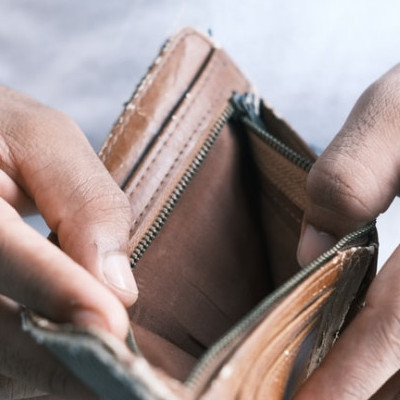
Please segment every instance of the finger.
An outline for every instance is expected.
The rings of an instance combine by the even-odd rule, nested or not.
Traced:
[[[374,280],[367,294],[366,305],[346,330],[318,369],[311,376],[295,399],[304,400],[318,397],[322,400],[334,399],[349,400],[359,400],[368,399],[392,376],[400,369],[400,296],[400,248],[399,246]]]
[[[112,179],[92,149],[80,129],[64,114],[50,109],[14,92],[7,99],[8,91],[0,99],[0,133],[3,140],[0,146],[4,155],[1,167],[34,201],[50,228],[57,233],[59,242],[63,250],[107,285],[128,307],[137,299],[137,289],[126,255],[131,215],[130,206],[126,197]]]
[[[18,185],[7,175],[4,171],[0,170],[0,196],[17,210],[19,214],[24,215],[24,216],[33,214],[37,212],[37,209],[34,203]]]
[[[10,298],[35,310],[54,320],[63,321],[71,321],[79,325],[96,325],[106,329],[122,339],[126,337],[128,326],[127,314],[123,306],[114,295],[88,272],[75,262],[59,249],[22,221],[20,217],[4,200],[0,199],[0,292]]]
[[[299,262],[304,265],[328,248],[336,239],[374,219],[381,213],[386,210],[399,190],[400,162],[400,143],[399,139],[400,121],[400,66],[397,66],[368,88],[359,99],[340,132],[317,161],[311,170],[307,182],[307,190],[308,202],[305,213],[302,233],[298,251]]]
[[[0,395],[0,399],[27,399],[36,398],[42,392],[55,394],[71,400],[82,399],[94,399],[95,397],[68,371],[48,352],[41,346],[34,342],[29,335],[21,330],[21,319],[19,306],[0,295],[0,318],[1,322],[0,337],[0,375]]]

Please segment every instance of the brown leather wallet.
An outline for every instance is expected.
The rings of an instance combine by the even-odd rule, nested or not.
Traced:
[[[149,399],[290,399],[301,384],[322,360],[342,330],[362,305],[364,294],[375,272],[377,245],[374,222],[348,235],[305,268],[300,268],[295,259],[305,201],[305,182],[315,156],[291,128],[257,97],[252,87],[228,56],[207,37],[186,28],[167,43],[128,103],[100,152],[100,158],[130,199],[134,216],[130,242],[131,262],[140,293],[138,301],[129,311],[133,333],[126,344],[97,329],[84,331],[73,326],[56,324],[28,311],[24,317],[24,328],[48,348],[83,382],[102,398],[114,400]]]

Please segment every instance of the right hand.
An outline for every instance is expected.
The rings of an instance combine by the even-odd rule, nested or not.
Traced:
[[[366,90],[356,104],[342,129],[311,169],[307,183],[308,200],[298,254],[299,262],[305,264],[331,246],[337,239],[374,219],[385,210],[399,193],[400,183],[400,65],[391,70]],[[400,391],[400,247],[397,248],[373,281],[367,293],[365,306],[347,328],[321,365],[299,391],[296,400],[320,399],[358,400],[398,398]]]
[[[0,398],[28,398],[35,394],[28,387],[33,387],[73,399],[91,398],[89,392],[46,351],[35,343],[26,333],[21,331],[20,303],[55,321],[71,322],[77,325],[101,327],[122,340],[126,337],[129,323],[125,307],[135,303],[138,294],[126,253],[131,217],[129,201],[113,180],[92,149],[80,129],[66,116],[12,90],[0,87],[0,376]],[[38,209],[49,226],[58,236],[61,250],[25,224],[20,215]]]

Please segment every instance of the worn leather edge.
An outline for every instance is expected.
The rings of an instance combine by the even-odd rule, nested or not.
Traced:
[[[113,337],[100,330],[81,330],[68,325],[53,324],[44,319],[28,313],[23,316],[24,329],[28,330],[38,342],[50,347],[53,353],[69,366],[79,378],[85,380],[88,372],[90,376],[89,385],[98,395],[111,400],[155,399],[159,400],[186,399],[197,398],[204,389],[200,387],[188,389],[178,382],[172,380],[161,372],[152,367],[142,358],[134,355]],[[360,266],[367,271],[374,256],[375,246],[366,247],[349,249],[340,253],[333,259],[295,287],[292,292],[275,307],[271,310],[272,314],[263,319],[262,325],[271,324],[271,318],[282,320],[282,307],[287,316],[283,319],[289,321],[297,316],[310,302],[312,298],[317,299],[324,294],[329,286],[337,288],[348,274],[352,275],[352,269],[361,265],[350,262],[347,270],[343,269],[344,261],[351,261],[354,254],[362,252],[369,255],[369,261]],[[223,362],[224,368],[213,378],[209,376],[204,383],[211,391],[206,393],[204,398],[225,398],[227,388],[232,390],[235,381],[240,381],[239,376],[231,382],[227,370],[236,371],[232,366],[235,358],[246,358],[246,346],[242,346],[232,354],[230,361]],[[299,307],[294,314],[283,304],[290,303],[290,298],[299,295],[303,297],[304,307]],[[95,384],[92,380],[93,376],[90,367],[94,367],[96,371],[95,375],[98,379]],[[246,337],[244,344],[254,340],[253,333]],[[321,353],[319,348],[313,355],[320,361]],[[343,319],[330,330],[338,331]],[[323,280],[324,292],[319,289]],[[256,327],[255,332],[260,331],[261,324]],[[307,291],[313,292],[310,299]],[[253,363],[247,364],[248,369]],[[324,313],[329,317],[329,312]]]
[[[298,316],[308,309],[309,318],[304,320],[304,329],[311,329],[317,316],[320,312],[323,319],[317,333],[315,343],[310,355],[308,373],[312,371],[324,357],[335,340],[344,320],[345,316],[362,280],[354,277],[364,277],[373,264],[376,254],[376,247],[374,243],[366,247],[351,248],[340,252],[328,262],[314,271],[305,279],[292,288],[275,306],[268,310],[262,321],[243,339],[219,362],[220,370],[216,376],[204,376],[202,380],[198,380],[193,388],[197,396],[202,399],[230,398],[231,392],[235,394],[234,398],[241,399],[250,398],[248,393],[243,397],[242,379],[248,382],[254,371],[255,360],[249,360],[253,343],[270,343],[270,355],[266,358],[280,374],[286,369],[286,378],[293,363],[295,352],[287,353],[287,357],[282,357],[279,348],[274,348],[273,343]],[[268,382],[268,398],[277,399],[284,395],[285,388],[279,380],[275,379],[271,370],[272,377]],[[331,308],[339,307],[342,313],[332,322]],[[289,347],[296,336],[300,331],[296,328],[292,333],[292,339],[286,343]],[[343,300],[337,296],[347,289],[346,298],[343,304],[338,304]],[[277,369],[279,364],[274,364],[275,357],[285,363]],[[325,300],[317,306],[319,299],[325,297]],[[254,394],[259,389],[249,388]],[[261,357],[261,350],[257,352],[257,357]],[[214,365],[214,371],[218,370],[218,365]],[[298,303],[304,306],[292,306]],[[268,346],[263,346],[264,353]],[[328,296],[324,295],[333,289]],[[348,283],[347,278],[354,281]],[[261,392],[266,393],[265,387]],[[362,257],[364,262],[359,263]]]
[[[186,97],[174,114],[174,118],[170,120],[149,153],[144,157],[139,168],[125,187],[126,192],[131,202],[134,220],[131,233],[132,237],[130,250],[136,247],[141,238],[151,229],[152,222],[164,207],[167,200],[177,186],[191,163],[209,136],[211,129],[228,104],[228,101],[234,90],[243,91],[248,90],[250,85],[240,72],[238,72],[231,60],[222,50],[215,50],[191,90],[190,95]],[[227,85],[221,85],[222,78],[226,79]]]
[[[142,357],[134,355],[124,344],[108,333],[99,329],[83,329],[67,324],[56,324],[26,310],[22,316],[23,329],[29,332],[37,342],[49,348],[53,354],[63,362],[77,378],[83,382],[101,398],[109,400],[182,400],[187,398],[187,391],[180,382],[176,381],[149,365],[147,361]]]
[[[287,121],[282,118],[270,104],[269,105],[264,99],[261,103],[260,110],[262,115],[263,121],[267,129],[271,132],[276,132],[276,136],[284,143],[300,154],[308,158],[313,161],[315,161],[317,157],[316,155],[298,134]]]
[[[187,91],[196,79],[215,47],[214,43],[207,37],[190,28],[185,28],[166,42],[159,54],[145,76],[139,84],[131,98],[125,105],[124,109],[107,138],[99,153],[100,158],[118,184],[122,187],[137,162],[147,150],[152,141],[156,139],[160,128],[171,115],[174,109],[185,96]]]
[[[375,242],[367,247],[355,248],[351,248],[342,253],[342,265],[349,264],[351,266],[340,272],[335,285],[335,294],[329,298],[325,306],[326,310],[320,325],[318,336],[322,341],[316,342],[310,360],[307,375],[311,374],[315,368],[317,368],[332,346],[339,337],[345,323],[348,319],[348,315],[355,301],[359,300],[360,289],[361,289],[375,267],[377,251],[377,247]],[[338,309],[342,310],[341,315],[334,311]]]

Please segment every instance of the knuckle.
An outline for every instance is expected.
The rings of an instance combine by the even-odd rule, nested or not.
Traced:
[[[400,64],[371,85],[362,95],[354,107],[343,127],[335,138],[315,164],[311,170],[307,182],[307,193],[310,205],[319,207],[322,213],[327,211],[326,215],[342,218],[341,222],[345,224],[349,221],[352,226],[371,220],[387,209],[394,196],[398,186],[398,155],[397,149],[398,129],[400,125]],[[382,154],[387,154],[383,162]]]
[[[399,64],[390,70],[379,79],[372,85],[375,90],[375,97],[378,99],[382,99],[383,103],[389,105],[391,109],[396,112],[396,115],[399,115],[397,110],[400,103],[400,64]]]
[[[103,228],[116,230],[110,227],[118,227],[118,232],[123,232],[128,231],[131,220],[131,209],[129,201],[127,197],[111,179],[97,178],[91,177],[87,179],[81,179],[75,183],[74,188],[70,196],[70,206],[65,215],[60,216],[60,220],[57,223],[56,232],[74,232],[76,227],[91,230],[94,226],[97,230]]]
[[[71,138],[75,138],[83,135],[80,129],[70,117],[59,111],[37,103],[26,105],[16,105],[8,109],[5,118],[1,121],[0,128],[0,133],[7,148],[6,154],[10,157],[9,163],[20,167],[45,154],[51,150],[59,141],[60,136],[67,136]]]
[[[50,132],[54,134],[66,129],[70,131],[79,129],[73,120],[63,112],[37,103],[32,104],[12,107],[6,112],[8,116],[7,121],[9,121],[7,125],[6,133],[16,138],[27,137],[34,139]]]
[[[26,120],[27,127],[24,131],[33,135],[37,138],[42,138],[45,136],[47,140],[62,135],[74,136],[81,133],[80,129],[71,118],[62,112],[45,106],[38,106],[38,111],[28,113]]]
[[[350,118],[350,124],[354,130],[356,130],[360,136],[367,134],[368,130],[382,123],[389,125],[398,123],[400,116],[400,67],[398,66],[389,71],[379,79],[370,85],[361,96],[355,107],[355,112],[358,118]]]
[[[111,179],[104,179],[100,178],[93,181],[90,179],[79,182],[74,192],[83,200],[78,211],[91,213],[95,211],[106,217],[111,214],[114,218],[116,214],[120,214],[125,218],[131,211],[129,201],[127,197]]]
[[[376,340],[377,346],[379,346],[377,350],[378,356],[383,352],[386,353],[390,352],[394,358],[397,366],[400,366],[400,315],[399,311],[394,308],[389,306],[385,310],[381,311],[380,315],[376,319],[375,330]]]
[[[361,376],[353,374],[353,376],[352,377],[350,373],[349,381],[351,381],[351,385],[347,385],[343,390],[342,396],[347,400],[356,400],[369,398],[369,392],[365,386],[366,386],[365,378],[364,380],[362,377],[363,375]]]
[[[34,99],[12,90],[4,87],[0,87],[0,135],[6,137],[11,141],[21,141],[26,138],[33,139],[37,138],[41,132],[56,131],[60,128],[75,131],[80,130],[72,119],[62,112],[42,104]]]
[[[332,212],[360,220],[368,220],[373,218],[374,210],[370,209],[369,205],[362,195],[364,193],[363,182],[365,182],[354,173],[355,167],[353,158],[350,162],[346,160],[346,152],[334,152],[338,155],[327,155],[318,160],[311,170],[307,179],[307,193],[312,204]],[[349,164],[353,167],[348,169]],[[360,169],[364,167],[360,166]]]

